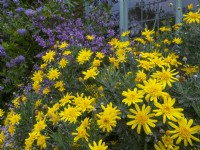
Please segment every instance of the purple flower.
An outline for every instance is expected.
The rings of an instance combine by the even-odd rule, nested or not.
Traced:
[[[0,57],[4,57],[8,55],[6,53],[4,48],[4,46],[3,48],[0,44]]]
[[[0,86],[0,91],[1,91],[5,88],[3,86]]]
[[[24,12],[26,10],[24,8],[20,7],[19,7],[15,9],[15,12],[20,13],[20,12]]]
[[[36,13],[36,11],[31,9],[27,9],[26,11],[25,9],[25,14],[29,17],[33,17]]]
[[[25,62],[25,57],[21,55],[17,56],[14,60],[14,64],[17,65],[22,63]]]
[[[12,68],[13,66],[10,62],[6,62],[6,65],[4,65],[8,68]]]
[[[24,36],[26,33],[27,32],[26,29],[18,29],[17,31],[20,35]]]

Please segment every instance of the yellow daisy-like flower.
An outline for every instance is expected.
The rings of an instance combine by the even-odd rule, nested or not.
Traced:
[[[93,104],[94,106],[93,102],[94,104],[95,99],[90,97],[91,96],[86,97],[85,95],[84,100],[83,98],[80,102],[79,100],[79,103],[76,104],[76,108],[79,110],[81,111],[79,112],[85,112],[86,111],[91,112],[94,108]]]
[[[121,36],[126,37],[124,36],[129,36],[130,32],[131,31],[126,31],[122,32]]]
[[[168,118],[168,119],[176,122],[177,120],[178,119],[179,119],[185,115],[181,113],[183,110],[182,108],[174,108],[173,106],[175,103],[175,99],[173,99],[170,97],[168,98],[164,98],[164,102],[163,104],[157,103],[154,104],[158,109],[153,110],[153,112],[156,112],[155,116],[158,116],[163,115],[163,123],[166,123],[166,118]]]
[[[94,140],[93,142],[93,146],[90,144],[88,145],[90,149],[91,150],[107,150],[108,148],[109,147],[104,144],[106,143],[102,141],[102,138],[98,143],[98,145]]]
[[[140,44],[145,44],[145,40],[141,38],[135,38],[134,41],[137,42],[142,43]]]
[[[93,68],[86,70],[88,71],[83,71],[82,74],[85,75],[84,78],[84,80],[86,80],[90,78],[96,79],[94,78],[98,75],[98,71],[96,67],[93,67]]]
[[[136,76],[135,81],[138,82],[144,82],[142,81],[146,80],[147,75],[142,71],[144,70],[141,71],[140,69],[136,74]]]
[[[144,85],[140,84],[136,85],[143,90],[140,91],[144,94],[146,94],[145,99],[146,101],[150,101],[148,100],[153,101],[154,99],[154,102],[158,102],[157,101],[160,96],[163,97],[167,96],[168,95],[167,93],[162,91],[162,89],[163,91],[165,87],[164,86],[162,83],[156,81],[158,80],[155,79],[151,79],[151,78],[147,81],[142,82],[144,83]]]
[[[105,56],[105,54],[101,52],[96,52],[96,57],[99,59],[103,59]]]
[[[45,95],[47,95],[50,91],[51,90],[47,87],[41,92]]]
[[[87,50],[86,48],[84,49],[83,49],[78,53],[77,62],[80,64],[84,64],[87,60],[88,62],[90,58],[93,53],[91,50]]]
[[[92,41],[94,38],[94,36],[92,35],[88,35],[87,34],[86,39]]]
[[[164,27],[160,27],[159,30],[163,32],[170,32],[171,30],[171,28],[163,26]]]
[[[74,141],[75,142],[76,142],[80,139],[84,139],[88,142],[89,133],[88,135],[86,128],[82,127],[84,126],[80,126],[77,128],[76,129],[77,132],[72,132],[72,136],[73,134],[75,136]]]
[[[123,102],[129,106],[132,104],[138,103],[139,102],[143,102],[142,98],[144,97],[142,93],[138,92],[137,88],[133,88],[135,89],[133,90],[128,89],[128,91],[124,91],[123,90],[122,95],[126,97],[126,98],[121,101]]]
[[[159,140],[157,144],[154,144],[154,146],[155,150],[179,150],[179,146],[171,147],[173,148],[169,147],[166,147],[165,144],[160,141]]]
[[[1,108],[0,111],[0,119],[4,114],[4,112]]]
[[[60,98],[59,103],[62,105],[60,106],[65,106],[65,104],[70,103],[71,103],[71,101],[75,96],[72,95],[72,93],[68,93],[68,91],[65,96],[61,99]]]
[[[198,66],[192,66],[187,64],[186,66],[185,64],[183,69],[180,69],[185,72],[185,75],[192,76],[193,74],[198,72]]]
[[[142,35],[148,37],[155,33],[156,32],[152,30],[148,30],[146,27],[142,33]]]
[[[59,62],[60,63],[58,63],[61,68],[63,68],[68,64],[68,60],[66,58],[62,58]]]
[[[192,10],[193,8],[193,4],[192,3],[187,6],[188,10]]]
[[[105,131],[110,132],[112,131],[112,127],[115,127],[117,123],[117,119],[118,120],[122,119],[119,116],[120,112],[121,113],[119,109],[116,108],[118,107],[114,107],[113,108],[112,103],[107,104],[107,107],[106,107],[102,105],[101,106],[104,111],[99,113],[98,115],[97,113],[97,119],[98,117],[97,124],[98,124],[100,129],[102,128],[104,132]]]
[[[183,19],[187,24],[196,23],[200,23],[200,16],[199,12],[188,12],[188,13],[183,15],[184,17],[184,19]]]
[[[179,80],[175,77],[178,73],[179,72],[175,72],[175,69],[171,70],[169,67],[168,69],[162,68],[162,71],[157,71],[150,76],[157,79],[157,81],[161,82],[164,86],[165,88],[167,84],[169,87],[172,87],[172,84],[170,84]]]
[[[188,120],[184,118],[178,121],[178,126],[171,122],[167,123],[173,128],[174,128],[174,130],[170,130],[169,133],[174,135],[170,136],[173,138],[171,139],[176,139],[177,137],[176,144],[180,144],[183,139],[184,143],[184,146],[188,146],[188,142],[191,146],[193,146],[192,141],[193,140],[199,142],[200,142],[200,139],[192,135],[198,133],[198,126],[195,126],[191,127],[193,123],[193,119]]]
[[[35,83],[36,81],[40,83],[41,81],[42,83],[43,75],[43,71],[39,70],[37,71],[35,71],[32,78],[31,78]]]
[[[149,126],[151,127],[155,127],[156,125],[154,124],[158,121],[150,118],[153,117],[154,117],[155,114],[154,113],[150,113],[151,109],[150,106],[145,107],[145,104],[142,105],[142,107],[141,111],[139,107],[136,103],[135,105],[135,109],[129,109],[131,113],[135,114],[133,115],[127,115],[128,118],[132,119],[134,119],[128,122],[127,121],[127,125],[133,126],[130,128],[133,129],[137,126],[137,133],[140,134],[141,132],[141,128],[142,126],[144,130],[147,135],[149,135],[151,132],[151,128],[150,130]]]
[[[51,68],[48,73],[47,76],[50,80],[54,80],[58,78],[59,78],[60,73],[58,69],[57,68],[55,69]]]
[[[174,43],[179,45],[179,44],[183,43],[182,38],[176,38],[176,37],[171,41]]]
[[[0,134],[0,148],[3,148],[4,140],[5,140],[5,136],[3,131],[1,131]]]
[[[62,111],[59,113],[60,119],[66,121],[64,122],[69,121],[71,123],[76,123],[77,119],[81,114],[81,113],[77,108],[73,107],[68,104],[68,108],[64,108],[64,111]]]
[[[69,44],[65,41],[63,42],[58,46],[60,50],[61,49],[66,48],[68,45]]]
[[[69,50],[67,50],[63,52],[63,55],[66,56],[70,55],[72,52]]]
[[[55,52],[50,50],[51,51],[47,52],[43,57],[42,55],[42,59],[45,63],[50,62],[53,60],[54,60]]]
[[[38,147],[39,145],[40,149],[45,149],[46,147],[46,139],[50,137],[47,137],[43,135],[39,135],[39,137],[37,137],[37,143],[36,143]]]

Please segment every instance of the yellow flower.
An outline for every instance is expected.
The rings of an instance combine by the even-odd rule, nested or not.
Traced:
[[[94,140],[93,142],[93,146],[90,144],[88,145],[90,149],[91,150],[107,150],[108,148],[109,147],[105,145],[105,142],[102,142],[102,138],[98,143],[98,145]]]
[[[71,54],[71,51],[69,50],[67,50],[63,52],[63,55],[66,56]]]
[[[103,59],[105,55],[104,53],[100,52],[96,52],[96,57],[99,59]]]
[[[53,60],[54,60],[55,52],[50,50],[51,51],[47,52],[46,53],[43,57],[42,55],[42,59],[45,63],[50,62]]]
[[[41,99],[39,99],[35,102],[34,109],[36,109],[40,106],[41,102]]]
[[[69,93],[67,92],[65,96],[61,99],[59,101],[60,105],[63,106],[68,103],[71,103],[71,100],[76,96],[70,95],[73,93]]]
[[[163,66],[162,71],[163,72],[157,71],[150,76],[157,79],[157,81],[161,82],[164,86],[165,88],[167,84],[169,87],[172,87],[172,84],[170,84],[179,80],[175,77],[178,73],[179,72],[175,72],[175,69],[171,70],[169,67],[166,71]]]
[[[151,31],[146,28],[145,28],[143,32],[142,31],[142,35],[148,37],[155,33],[152,29]]]
[[[120,110],[117,109],[117,107],[112,108],[114,107],[112,107],[112,103],[111,103],[106,106],[108,107],[104,107],[102,104],[101,106],[104,111],[99,113],[98,115],[97,113],[97,119],[98,117],[97,123],[100,129],[102,128],[104,132],[105,131],[110,132],[112,131],[112,127],[115,127],[117,123],[117,119],[118,120],[122,119],[118,116],[120,114]]]
[[[179,45],[180,44],[183,42],[181,38],[176,38],[176,37],[171,41],[174,43]]]
[[[41,133],[39,132],[41,131],[47,127],[46,122],[45,124],[45,120],[41,120],[37,122],[36,123],[34,126],[34,127],[33,131],[37,133]]]
[[[39,135],[39,137],[37,137],[37,143],[36,143],[38,147],[39,145],[40,149],[45,149],[46,147],[46,139],[49,138],[43,135]]]
[[[68,45],[69,44],[65,41],[63,42],[58,46],[60,50],[61,49],[66,48]]]
[[[66,58],[62,58],[59,62],[60,63],[58,63],[61,68],[63,68],[68,64],[68,60]]]
[[[77,134],[76,132],[72,132],[72,136],[73,134],[75,136],[74,141],[75,142],[76,142],[80,139],[85,139],[88,143],[88,137],[89,135],[86,130],[83,126],[78,126],[80,127],[76,128]]]
[[[47,95],[50,91],[51,90],[47,87],[41,92],[45,95]]]
[[[90,58],[93,53],[91,50],[87,50],[86,48],[84,49],[83,49],[78,53],[77,62],[80,64],[84,64],[87,60],[88,62]]]
[[[188,13],[183,15],[184,17],[184,19],[183,19],[187,24],[196,23],[200,23],[200,16],[199,12],[188,12]]]
[[[47,65],[47,63],[43,63],[45,64],[41,64],[40,67],[41,69],[45,69]]]
[[[55,88],[60,88],[64,86],[64,85],[63,81],[56,81],[56,83],[54,85]]]
[[[178,121],[178,126],[171,122],[167,123],[173,128],[174,128],[174,130],[170,130],[169,133],[174,134],[170,137],[172,137],[172,139],[176,139],[177,137],[176,144],[180,144],[183,139],[184,143],[184,146],[188,146],[188,142],[191,146],[193,146],[192,141],[193,140],[199,142],[200,142],[200,139],[195,137],[195,136],[192,135],[195,134],[198,132],[198,126],[195,126],[191,127],[193,123],[193,119],[188,120],[184,118]]]
[[[19,124],[19,122],[21,119],[21,115],[19,114],[12,114],[9,118],[10,124],[12,125]]]
[[[158,116],[163,115],[163,123],[166,123],[166,118],[168,118],[168,119],[176,122],[177,120],[178,119],[179,119],[185,115],[181,113],[183,110],[182,108],[174,108],[173,106],[175,102],[175,99],[173,99],[170,97],[168,98],[164,98],[164,102],[163,104],[157,103],[154,104],[158,109],[153,110],[153,112],[156,112],[155,116]]]
[[[41,88],[41,86],[39,82],[37,81],[36,81],[32,84],[33,90],[35,90],[36,93],[38,93],[40,88]]]
[[[179,146],[171,147],[173,148],[169,147],[171,148],[165,146],[161,141],[157,141],[159,142],[156,144],[154,144],[154,146],[155,150],[179,150]]]
[[[29,132],[29,136],[26,140],[25,138],[25,150],[30,150],[32,147],[33,142],[34,142],[38,135],[39,134],[35,132],[31,132],[30,134]]]
[[[50,80],[54,80],[58,78],[59,78],[60,73],[58,69],[57,68],[55,69],[51,68],[48,73],[47,76]]]
[[[192,3],[187,6],[187,7],[189,11],[193,9],[193,4]]]
[[[94,59],[92,63],[92,67],[99,67],[101,63],[101,60],[95,59]]]
[[[146,70],[149,70],[155,67],[155,63],[151,61],[143,60],[135,60],[139,62],[138,68],[139,67],[141,67]]]
[[[83,71],[82,74],[85,75],[84,78],[84,80],[86,80],[90,78],[96,79],[94,78],[98,75],[98,71],[96,67],[93,67],[93,68],[86,70],[88,71]]]
[[[1,108],[0,111],[0,119],[4,114],[4,112]]]
[[[121,36],[126,37],[124,36],[129,36],[130,32],[131,31],[126,31],[122,32]]]
[[[160,27],[159,30],[163,32],[167,32],[171,31],[171,28],[163,26],[164,27]]]
[[[140,91],[144,94],[146,94],[145,99],[146,101],[150,101],[148,100],[153,101],[154,99],[154,102],[158,102],[157,101],[160,96],[163,97],[167,96],[169,94],[166,94],[168,93],[161,91],[165,88],[163,84],[162,83],[158,83],[156,79],[151,79],[151,78],[147,81],[142,82],[144,83],[144,85],[140,84],[136,85],[143,90]]]
[[[35,71],[32,78],[31,78],[35,83],[36,81],[40,83],[41,81],[42,83],[43,75],[43,71],[39,70],[37,71]]]
[[[90,128],[90,123],[92,119],[91,119],[87,117],[85,119],[81,121],[81,125],[79,126],[81,126],[88,129]]]
[[[5,139],[4,132],[2,130],[0,133],[0,148],[3,148],[4,141]]]
[[[198,72],[198,66],[192,66],[187,64],[186,66],[185,64],[183,69],[180,69],[185,72],[185,75],[192,76],[193,74]]]
[[[139,70],[136,74],[136,76],[135,81],[138,82],[142,82],[147,79],[145,78],[147,77],[145,73],[144,74],[143,70],[141,71]]]
[[[133,40],[142,44],[145,44],[145,40],[141,38],[136,38]]]
[[[86,38],[87,40],[91,40],[91,42],[94,38],[94,36],[92,35],[87,35]]]
[[[143,94],[139,92],[138,92],[137,88],[133,88],[135,89],[131,91],[129,88],[128,91],[124,91],[123,90],[122,95],[126,97],[126,98],[121,101],[123,102],[129,106],[132,104],[138,103],[139,102],[143,102],[142,97],[143,99]]]
[[[91,112],[94,108],[93,104],[94,106],[93,102],[94,104],[95,99],[90,97],[91,96],[86,97],[86,95],[83,99],[78,102],[76,102],[76,107],[79,111],[83,113],[84,112],[86,111]]]
[[[163,43],[166,44],[170,45],[171,43],[171,41],[167,39],[165,39],[164,38]]]
[[[149,126],[151,127],[155,127],[156,125],[154,124],[158,121],[150,118],[153,117],[154,117],[154,113],[150,113],[151,109],[150,106],[145,107],[145,104],[142,105],[142,107],[141,111],[139,107],[136,103],[135,105],[135,109],[129,109],[131,113],[135,114],[133,115],[127,115],[128,118],[132,119],[134,119],[128,122],[127,121],[127,125],[131,125],[132,126],[131,129],[134,129],[137,125],[137,133],[140,134],[141,132],[141,128],[142,126],[144,130],[147,135],[149,135],[151,132],[151,128],[150,130]]]
[[[77,118],[81,115],[81,113],[77,108],[73,107],[71,107],[68,103],[68,108],[64,108],[64,111],[62,111],[59,113],[60,119],[66,121],[64,122],[69,121],[71,123],[76,123],[77,122]]]

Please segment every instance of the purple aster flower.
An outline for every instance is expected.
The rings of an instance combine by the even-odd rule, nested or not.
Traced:
[[[41,13],[43,9],[42,7],[38,7],[40,8],[36,8],[36,11],[39,13]]]
[[[18,29],[17,31],[20,35],[24,36],[26,33],[27,32],[26,29]]]
[[[29,17],[33,17],[36,13],[36,11],[31,9],[27,9],[26,11],[25,9],[25,14]]]
[[[19,4],[19,0],[14,0],[12,1],[16,4]]]

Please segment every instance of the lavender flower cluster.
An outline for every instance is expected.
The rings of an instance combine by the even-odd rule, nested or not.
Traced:
[[[12,68],[25,62],[25,57],[21,55],[20,55],[15,58],[10,60],[10,62],[6,62],[6,67],[8,68]]]
[[[3,46],[0,45],[0,57],[6,57],[7,55]]]
[[[54,26],[45,26],[44,22],[46,21],[46,18],[43,16],[38,17],[33,20],[34,26],[41,29],[44,35],[49,38],[44,38],[44,36],[38,35],[33,35],[34,38],[38,44],[44,48],[50,47],[54,45],[55,44],[57,40],[62,41],[66,41],[70,44],[68,45],[71,46],[75,45],[79,47],[84,47],[92,49],[94,52],[99,51],[106,53],[109,53],[110,46],[107,44],[107,40],[108,40],[113,37],[117,37],[117,33],[114,29],[117,25],[116,19],[115,18],[110,16],[106,11],[99,9],[97,9],[98,5],[97,7],[93,7],[90,14],[86,17],[86,21],[80,18],[75,19],[69,18],[71,19],[66,19],[62,17],[58,17],[56,18],[58,22],[61,22],[58,24],[54,24]],[[92,40],[87,40],[86,37],[87,35],[91,35],[95,38]],[[83,22],[89,22],[87,25]],[[56,17],[52,15],[52,19],[53,18]]]

